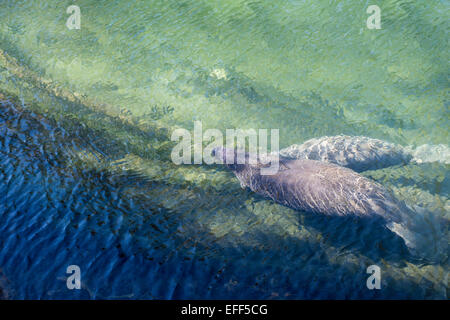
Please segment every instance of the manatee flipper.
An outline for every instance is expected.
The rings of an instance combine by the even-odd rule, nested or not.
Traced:
[[[385,224],[387,228],[401,237],[413,255],[426,259],[432,262],[440,262],[448,260],[448,248],[450,237],[448,232],[449,224],[449,220],[423,208],[418,206],[411,206],[406,205],[407,210],[403,210],[403,219],[399,222],[389,221]]]
[[[351,136],[339,135],[337,136],[326,136],[319,138],[314,138],[307,141],[300,145],[295,144],[283,149],[279,151],[279,156],[290,159],[302,159],[317,160],[336,164],[340,166],[346,167],[358,172],[383,168],[396,165],[405,164],[411,161],[413,157],[409,151],[399,145],[380,140],[362,136]]]

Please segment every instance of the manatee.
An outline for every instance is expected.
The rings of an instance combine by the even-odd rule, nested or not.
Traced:
[[[304,159],[324,161],[346,167],[358,172],[383,168],[396,165],[406,164],[410,162],[413,156],[411,151],[399,145],[380,140],[362,136],[353,136],[340,135],[336,136],[326,136],[319,138],[314,138],[307,141],[300,145],[296,144],[290,146],[279,151],[279,155],[284,158],[293,159]]]
[[[250,154],[240,150],[218,147],[213,150],[213,155],[227,166],[236,176],[240,182],[242,187],[247,187],[254,192],[276,202],[294,209],[323,214],[340,216],[353,215],[364,217],[377,215],[394,222],[399,222],[399,214],[400,208],[398,203],[383,186],[365,177],[350,169],[329,162],[305,159],[280,159],[278,172],[271,175],[261,175],[261,169],[268,166],[267,159],[263,162],[261,158],[255,156],[256,164],[250,164]],[[236,160],[240,151],[245,156],[245,163],[239,165]]]
[[[328,162],[305,159],[279,159],[279,169],[276,173],[269,175],[261,174],[263,168],[273,164],[269,162],[278,160],[276,155],[260,156],[252,155],[240,150],[218,147],[213,150],[213,156],[220,162],[224,164],[233,172],[240,182],[242,187],[248,188],[259,195],[296,210],[331,216],[355,216],[363,218],[380,218],[384,223],[386,227],[404,239],[406,245],[411,248],[416,247],[412,240],[416,237],[410,232],[408,224],[415,212],[402,201],[398,201],[388,190],[378,183],[369,179],[350,169]],[[423,227],[423,219],[418,224]],[[252,164],[251,159],[256,159]],[[237,159],[245,159],[238,162]]]

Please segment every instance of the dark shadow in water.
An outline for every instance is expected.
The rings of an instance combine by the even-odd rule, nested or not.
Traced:
[[[420,259],[411,255],[402,238],[386,228],[384,220],[380,217],[370,217],[372,218],[330,216],[298,211],[299,219],[299,223],[307,228],[311,228],[323,235],[323,242],[339,249],[342,253],[349,252],[364,256],[374,261],[379,261],[384,260],[399,267],[405,265],[405,262],[417,263]],[[257,195],[255,196],[262,201],[269,201]]]
[[[403,281],[385,276],[386,289],[378,292],[368,290],[365,285],[367,265],[385,260],[400,265],[402,257],[395,249],[391,254],[390,235],[380,236],[372,224],[345,228],[348,222],[333,221],[298,213],[305,226],[315,228],[328,237],[322,242],[277,235],[269,228],[255,229],[248,225],[242,234],[230,231],[221,236],[211,233],[208,216],[216,214],[220,210],[226,210],[232,220],[235,213],[250,217],[254,214],[241,206],[251,195],[240,190],[224,194],[187,185],[179,185],[150,180],[131,170],[117,172],[85,165],[67,151],[75,146],[81,150],[91,145],[87,139],[98,132],[83,132],[81,137],[73,133],[74,127],[56,127],[26,112],[19,113],[2,105],[0,116],[0,128],[6,131],[0,135],[2,147],[0,198],[8,204],[0,215],[2,243],[7,243],[0,252],[0,260],[19,298],[212,298],[298,299],[303,298],[381,298],[424,297],[419,285],[413,281]],[[67,261],[77,261],[84,271],[84,290],[78,297],[66,289],[64,281],[54,281],[61,275],[65,275]],[[358,263],[348,264],[329,253],[346,256],[349,251],[356,252]],[[386,251],[374,249],[380,238],[386,241]],[[98,140],[106,136],[99,132]],[[330,251],[330,245],[340,250]],[[224,196],[231,200],[224,203]]]
[[[205,224],[199,223],[204,217],[195,211],[185,212],[181,201],[175,210],[157,204],[146,193],[150,190],[164,186],[141,177],[136,172],[128,171],[119,175],[91,170],[84,174],[83,181],[89,181],[90,186],[85,194],[96,194],[96,201],[102,194],[101,202],[105,202],[109,207],[95,214],[112,214],[111,194],[119,194],[130,201],[129,212],[121,212],[124,221],[117,241],[106,249],[118,248],[116,259],[128,259],[132,256],[147,259],[146,263],[134,268],[152,268],[170,283],[171,273],[181,269],[175,286],[166,288],[171,292],[170,299],[203,298],[226,299],[234,298],[283,299],[312,299],[356,298],[360,299],[387,298],[419,298],[423,292],[424,283],[395,279],[388,275],[383,278],[384,291],[380,292],[368,290],[364,285],[368,276],[365,271],[367,265],[376,264],[382,266],[387,262],[398,267],[403,267],[405,261],[413,262],[401,240],[377,223],[344,218],[338,222],[320,217],[306,217],[304,223],[308,227],[317,228],[321,233],[331,235],[322,242],[303,240],[287,236],[282,237],[274,233],[249,231],[243,235],[230,232],[219,238],[211,233]],[[327,253],[329,246],[338,248],[333,253],[344,256],[351,252],[358,257],[358,265],[331,262]],[[208,200],[199,208],[212,214],[221,207],[214,206],[220,199],[220,194],[208,195]],[[129,291],[112,292],[103,286],[96,297],[123,296]],[[114,228],[108,224],[96,229],[100,236],[113,232]],[[128,233],[137,239],[126,246],[121,238]],[[137,280],[132,276],[123,273],[121,282],[132,282]],[[98,281],[86,279],[87,287],[96,288]],[[179,187],[180,194],[187,192],[200,193],[203,190],[189,190]],[[164,290],[151,297],[165,299]],[[239,207],[240,214],[253,214]],[[246,201],[244,197],[232,203],[231,208],[236,206],[235,202]],[[352,224],[347,229],[337,223]],[[110,281],[114,281],[112,273]]]
[[[323,243],[312,242],[288,237],[283,237],[273,234],[260,234],[262,246],[249,246],[243,238],[237,244],[230,234],[230,244],[226,244],[226,240],[222,239],[220,255],[231,262],[225,265],[223,260],[216,256],[212,257],[213,264],[223,266],[216,275],[217,283],[211,294],[215,298],[221,299],[257,297],[264,299],[408,299],[420,297],[424,291],[432,287],[432,282],[420,283],[397,278],[393,278],[391,274],[383,273],[382,291],[368,290],[366,286],[366,280],[368,276],[365,269],[372,264],[377,264],[383,269],[384,263],[380,260],[371,260],[363,255],[359,256],[356,264],[346,263],[345,252],[339,253],[344,257],[331,262]],[[179,290],[174,293],[174,298],[184,298],[183,291]]]

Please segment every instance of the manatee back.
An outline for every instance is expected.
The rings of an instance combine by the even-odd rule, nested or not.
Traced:
[[[310,160],[283,160],[283,166],[277,174],[265,176],[253,175],[249,187],[254,191],[279,203],[295,209],[329,215],[345,216],[352,215],[364,217],[373,216],[380,216],[390,221],[399,221],[401,209],[398,203],[383,186],[349,169],[325,162]]]
[[[291,159],[306,159],[322,161],[332,163],[349,168],[358,172],[383,168],[395,165],[406,164],[412,159],[412,155],[401,146],[376,139],[360,136],[350,136],[341,135],[337,136],[325,137],[311,139],[300,145],[295,144],[279,151],[280,156]]]

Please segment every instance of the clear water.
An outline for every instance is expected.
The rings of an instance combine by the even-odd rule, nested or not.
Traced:
[[[239,1],[235,0],[161,1],[77,0],[82,16],[80,30],[68,30],[66,9],[73,1],[2,1],[0,5],[0,284],[7,297],[42,299],[103,298],[142,299],[201,298],[304,299],[341,298],[448,298],[448,252],[441,252],[433,261],[411,255],[401,239],[379,225],[350,219],[343,221],[291,210],[241,189],[233,175],[220,166],[194,165],[175,166],[170,160],[170,133],[177,127],[192,129],[194,120],[201,120],[205,128],[280,128],[280,147],[326,135],[363,135],[409,146],[448,144],[449,110],[449,1],[380,1],[382,30],[366,29],[368,1]],[[418,205],[448,222],[449,216],[449,165],[440,161],[369,171],[363,174],[383,184],[410,205]],[[67,290],[65,268],[72,263],[81,266],[83,290]],[[382,268],[382,290],[366,289],[366,267],[375,263]]]

